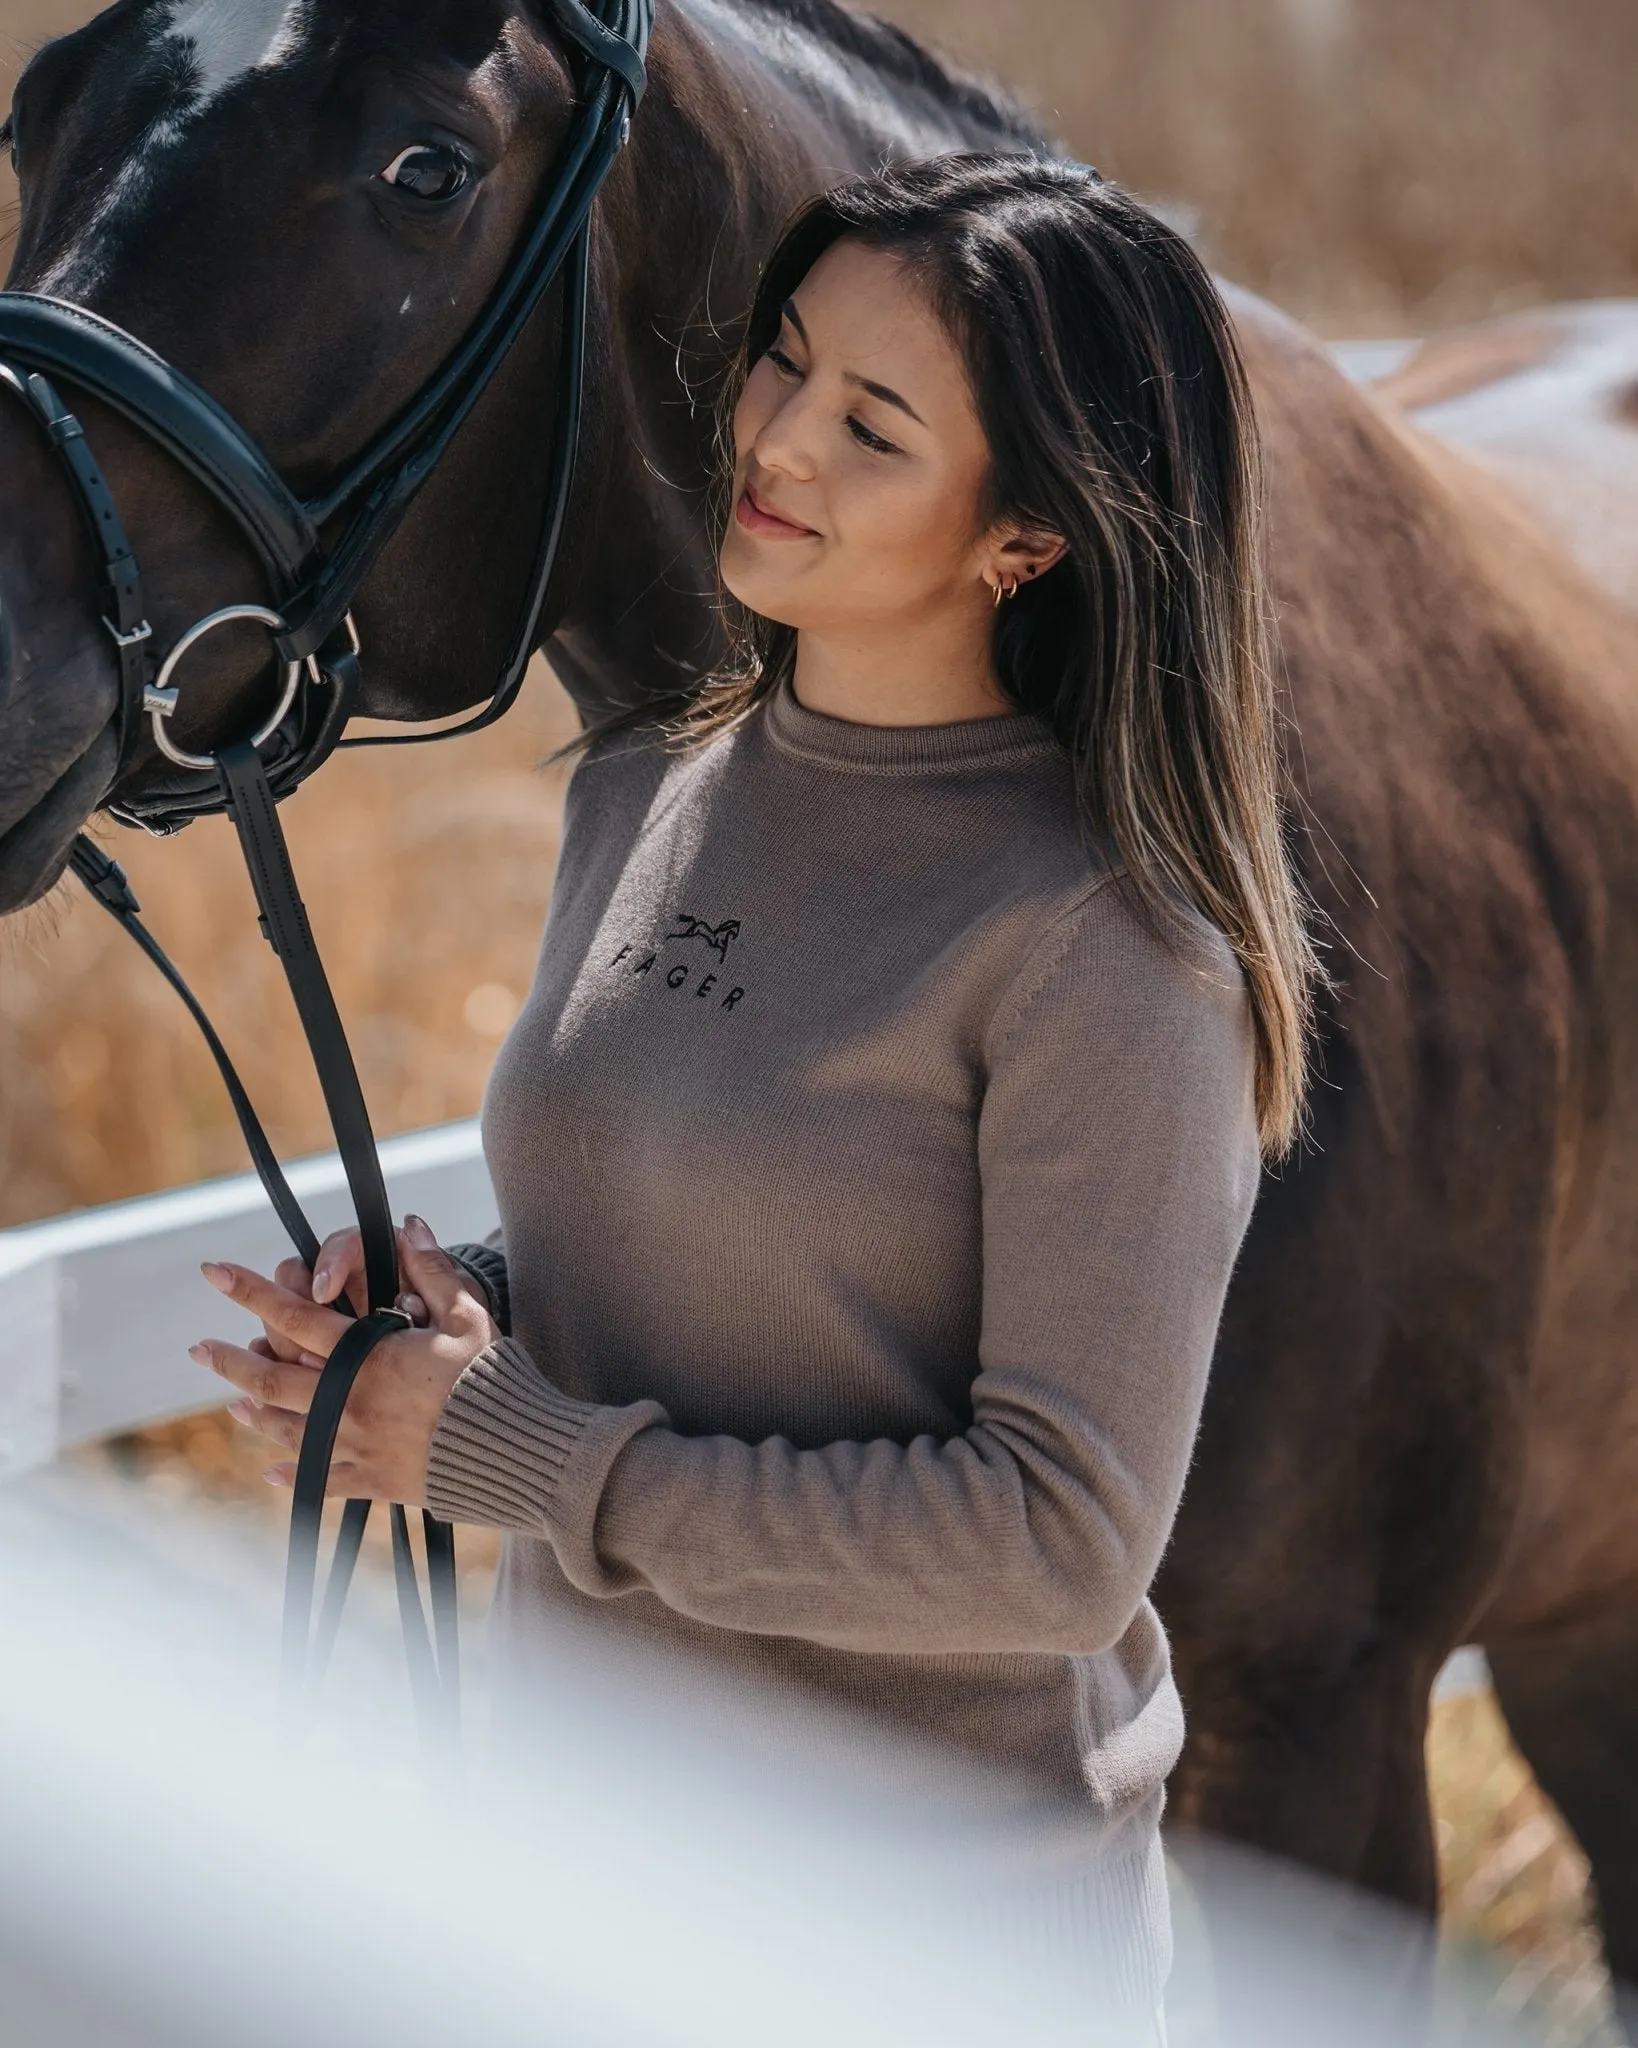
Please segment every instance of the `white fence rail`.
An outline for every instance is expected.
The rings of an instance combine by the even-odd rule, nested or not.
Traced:
[[[257,1180],[245,1174],[0,1232],[0,1479],[46,1464],[72,1444],[208,1406],[223,1396],[222,1382],[186,1357],[188,1343],[241,1314],[211,1294],[197,1271],[202,1259],[226,1257],[269,1271],[290,1248]],[[422,1213],[445,1242],[475,1240],[494,1227],[496,1211],[475,1122],[468,1121],[388,1139],[380,1150],[394,1213]],[[339,1158],[332,1152],[290,1166],[288,1180],[321,1236],[348,1221],[352,1213]]]

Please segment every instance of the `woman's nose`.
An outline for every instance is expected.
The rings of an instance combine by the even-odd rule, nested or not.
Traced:
[[[799,480],[811,480],[818,470],[808,409],[803,403],[802,394],[796,393],[764,423],[753,445],[753,456],[758,466],[768,470],[776,470]]]

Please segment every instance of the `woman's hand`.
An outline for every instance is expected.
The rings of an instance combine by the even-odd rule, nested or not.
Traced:
[[[369,1354],[350,1393],[337,1438],[328,1491],[336,1495],[424,1504],[427,1453],[443,1406],[465,1367],[500,1334],[468,1277],[441,1249],[422,1219],[410,1216],[397,1236],[403,1283],[424,1306],[429,1325],[387,1337]],[[230,1404],[234,1418],[292,1452],[298,1451],[319,1372],[350,1319],[316,1298],[320,1282],[306,1288],[306,1268],[286,1261],[276,1282],[236,1265],[205,1265],[211,1285],[261,1318],[269,1336],[248,1348],[209,1338],[192,1347],[189,1355],[222,1375],[248,1398]],[[281,1461],[263,1475],[274,1484],[293,1484],[295,1463]],[[332,1297],[348,1274],[342,1273],[325,1289]],[[316,1272],[326,1271],[322,1252]]]

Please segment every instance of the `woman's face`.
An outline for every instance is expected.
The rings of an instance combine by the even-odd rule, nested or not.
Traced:
[[[786,626],[822,634],[913,624],[918,616],[957,604],[979,615],[992,603],[999,541],[980,529],[980,510],[991,459],[958,348],[896,257],[844,238],[822,256],[787,305],[779,337],[751,372],[735,415],[734,508],[722,546],[721,572],[729,591],[750,609]]]

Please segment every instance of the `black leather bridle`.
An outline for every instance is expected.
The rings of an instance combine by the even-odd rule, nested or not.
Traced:
[[[555,23],[578,57],[577,113],[534,215],[489,302],[454,352],[400,416],[316,499],[297,498],[250,437],[209,395],[134,337],[86,309],[42,295],[0,291],[0,382],[29,410],[49,438],[82,516],[104,587],[104,618],[121,671],[115,787],[132,759],[146,715],[161,753],[197,779],[149,798],[127,793],[105,806],[121,822],[168,834],[198,816],[226,809],[236,826],[268,938],[282,961],[324,1093],[363,1239],[368,1302],[321,1372],[301,1447],[294,1493],[285,1604],[285,1681],[297,1698],[327,1656],[370,1510],[367,1502],[346,1503],[313,1656],[312,1625],[322,1511],[333,1449],[347,1395],[373,1345],[408,1321],[399,1309],[395,1237],[367,1108],[291,866],[275,806],[339,746],[414,743],[473,731],[499,718],[513,703],[538,637],[571,495],[583,393],[592,205],[626,140],[643,91],[654,0],[548,0]],[[456,727],[348,740],[344,730],[358,703],[362,654],[350,611],[364,579],[555,279],[562,277],[561,393],[542,525],[518,627],[488,704]],[[114,499],[77,418],[57,392],[56,377],[112,407],[186,470],[222,505],[261,563],[271,602],[229,604],[194,623],[156,663],[140,572]],[[282,679],[276,707],[256,731],[202,755],[184,751],[169,736],[183,658],[208,633],[235,619],[265,624]],[[82,834],[70,855],[75,873],[163,971],[200,1026],[224,1079],[258,1173],[300,1256],[311,1266],[319,1248],[222,1044],[178,972],[142,923],[123,870]],[[447,1731],[458,1708],[453,1532],[424,1515],[434,1621],[429,1639],[403,1507],[392,1506],[393,1552],[410,1665],[428,1733]]]

